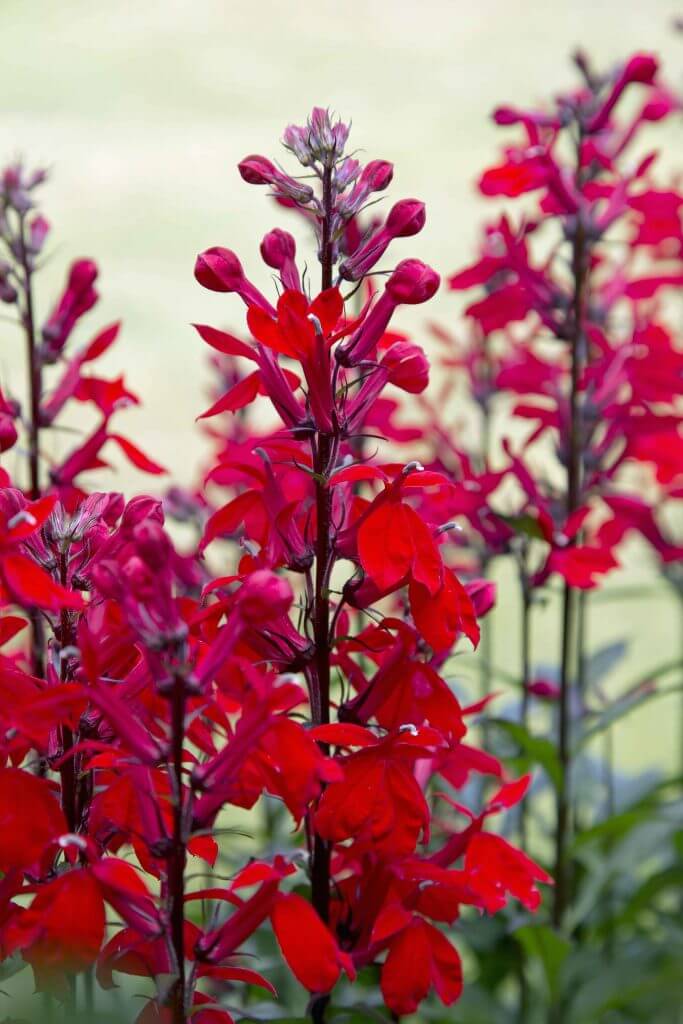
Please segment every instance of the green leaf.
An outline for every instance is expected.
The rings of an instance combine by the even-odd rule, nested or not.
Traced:
[[[602,712],[595,716],[591,715],[579,738],[574,750],[574,754],[582,749],[592,738],[602,733],[615,723],[646,703],[683,691],[683,683],[656,689],[643,689],[647,683],[656,681],[656,675],[648,675],[627,690],[625,696],[616,700]],[[660,675],[667,674],[673,668],[681,668],[683,663],[677,661],[658,671]]]
[[[554,743],[546,738],[534,736],[520,723],[510,721],[503,719],[489,719],[487,724],[498,728],[509,736],[518,746],[530,765],[536,764],[542,767],[557,790],[562,786],[562,772]]]
[[[628,649],[628,640],[618,640],[607,645],[594,652],[586,659],[585,670],[585,680],[588,685],[593,685],[598,682],[605,676],[622,660]]]
[[[631,897],[618,919],[621,924],[630,921],[637,917],[642,910],[650,907],[657,896],[661,893],[672,889],[677,896],[683,888],[683,864],[671,866],[659,872],[646,880]]]
[[[530,924],[519,928],[513,933],[519,941],[526,953],[529,959],[538,959],[542,965],[550,996],[553,1002],[559,991],[559,980],[562,967],[572,947],[570,941],[559,934],[546,924]]]
[[[547,539],[538,520],[529,514],[509,515],[494,512],[495,517],[505,522],[516,534],[522,534],[531,538],[541,540],[547,543]]]

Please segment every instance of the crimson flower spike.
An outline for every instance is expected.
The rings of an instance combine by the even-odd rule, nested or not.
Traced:
[[[230,390],[215,402],[208,415],[232,415],[220,430],[225,444],[207,479],[230,490],[227,502],[211,508],[199,549],[216,557],[218,539],[240,539],[242,555],[234,573],[207,586],[207,626],[194,676],[207,696],[214,677],[233,694],[237,665],[251,665],[241,716],[229,728],[227,740],[191,771],[196,825],[210,827],[226,800],[250,806],[260,790],[279,794],[305,832],[307,876],[295,894],[283,892],[286,876],[264,882],[257,894],[199,942],[199,959],[231,954],[254,926],[268,917],[293,975],[312,993],[308,1012],[314,1024],[325,1021],[332,990],[343,968],[352,980],[357,968],[386,955],[381,984],[387,1006],[396,1014],[413,1012],[432,985],[446,1004],[461,994],[460,959],[454,947],[428,919],[436,905],[418,896],[429,874],[458,892],[456,903],[491,899],[470,893],[461,868],[435,867],[425,854],[433,832],[428,786],[440,764],[458,781],[472,772],[502,771],[494,759],[458,751],[466,729],[459,703],[439,669],[457,642],[478,644],[477,608],[485,612],[493,603],[490,584],[462,583],[448,560],[448,538],[454,523],[442,515],[458,488],[447,474],[427,471],[415,460],[390,464],[359,455],[357,443],[390,387],[418,395],[427,387],[430,367],[422,348],[390,329],[399,306],[427,302],[440,286],[439,274],[417,258],[405,259],[393,268],[379,297],[367,285],[368,274],[389,255],[394,238],[415,236],[426,225],[425,206],[417,199],[396,202],[380,226],[363,225],[364,208],[372,194],[388,188],[394,169],[385,160],[362,165],[346,152],[349,127],[316,107],[304,125],[287,127],[283,143],[307,172],[303,182],[265,157],[250,155],[238,167],[245,182],[268,187],[282,206],[295,209],[315,232],[321,291],[309,295],[292,235],[276,227],[259,246],[263,262],[277,272],[282,292],[273,301],[249,281],[236,254],[216,245],[198,256],[194,277],[209,290],[237,294],[247,307],[245,340],[201,324],[202,340],[230,360]],[[283,429],[254,430],[250,405],[267,398]],[[368,295],[362,309],[349,313],[339,285],[355,281]],[[412,956],[427,964],[427,974],[410,987],[396,977]],[[288,674],[269,686],[253,670],[263,664]],[[376,626],[366,630],[362,613],[380,602]],[[297,587],[289,591],[281,574],[296,573]],[[365,892],[364,879],[376,882],[372,898]],[[467,853],[467,839],[458,846],[460,859]],[[452,851],[448,836],[436,841]],[[252,365],[240,376],[241,361]]]

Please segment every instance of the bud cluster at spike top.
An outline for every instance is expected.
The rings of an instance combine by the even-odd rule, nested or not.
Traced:
[[[461,923],[498,914],[506,944],[513,928],[550,928],[544,903],[554,899],[551,941],[562,945],[569,895],[567,808],[571,764],[565,737],[538,740],[522,763],[558,764],[556,851],[530,855],[525,817],[532,777],[472,741],[471,732],[497,696],[492,686],[468,703],[453,655],[476,649],[497,591],[486,570],[493,556],[513,560],[528,614],[549,579],[562,578],[567,601],[614,569],[623,537],[639,531],[667,570],[683,552],[660,526],[655,503],[680,499],[683,474],[679,408],[681,359],[659,296],[683,281],[679,194],[652,181],[652,159],[625,161],[641,127],[680,109],[650,57],[640,55],[602,76],[578,59],[584,85],[539,113],[501,107],[494,118],[523,135],[478,182],[485,196],[541,195],[535,212],[515,225],[508,214],[487,229],[478,259],[448,280],[451,291],[482,290],[466,308],[466,341],[438,328],[440,380],[430,386],[428,355],[399,328],[400,306],[426,303],[439,289],[440,275],[416,256],[393,262],[392,242],[418,235],[426,224],[425,205],[413,197],[379,205],[394,176],[391,163],[348,156],[349,127],[321,107],[283,135],[288,170],[263,155],[248,155],[238,166],[243,182],[267,187],[274,214],[299,217],[312,242],[300,255],[292,234],[279,224],[252,245],[274,287],[264,294],[230,248],[214,244],[195,259],[196,282],[225,299],[225,318],[245,317],[237,334],[207,323],[193,326],[210,351],[216,382],[210,407],[199,417],[212,444],[197,488],[130,498],[90,489],[111,450],[154,477],[166,471],[111,424],[136,399],[122,380],[97,377],[91,365],[116,341],[119,323],[83,335],[97,305],[98,265],[84,258],[67,267],[62,295],[42,298],[39,257],[50,229],[37,204],[44,174],[13,165],[0,178],[0,299],[15,316],[27,354],[28,406],[0,390],[0,451],[4,452],[0,493],[0,956],[31,967],[37,989],[73,1008],[74,975],[93,976],[98,992],[139,985],[145,998],[125,1001],[133,1024],[235,1024],[258,1003],[267,1019],[306,1013],[313,1024],[334,1020],[338,1007],[371,1005],[378,1019],[393,1020],[457,1001],[469,979],[460,957]],[[504,723],[525,733],[531,698],[557,708],[561,728],[569,706],[566,673],[561,679],[522,677],[522,720]],[[97,412],[96,427],[49,463],[45,438],[80,402]],[[513,402],[511,418],[532,430],[513,430],[494,460],[489,427],[498,395]],[[478,446],[459,432],[462,378],[484,424]],[[658,495],[651,503],[629,490],[625,466],[649,472]],[[639,88],[646,96],[630,121],[618,121],[622,95]],[[535,250],[536,240],[560,226],[557,258]],[[607,233],[618,223],[627,235],[626,255],[609,248]],[[557,463],[547,476],[533,457],[543,443]],[[167,517],[185,523],[185,545],[175,544]]]

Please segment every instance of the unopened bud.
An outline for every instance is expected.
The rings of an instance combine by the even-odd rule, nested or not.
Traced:
[[[204,287],[210,290],[220,292],[236,292],[244,279],[244,272],[238,257],[231,250],[215,245],[199,255],[195,263],[194,274],[196,280]]]
[[[399,263],[387,283],[386,290],[397,303],[408,304],[420,304],[430,299],[437,292],[440,282],[440,278],[437,272],[418,259],[407,259]]]
[[[253,625],[259,625],[269,621],[274,621],[288,612],[293,600],[293,592],[288,582],[270,570],[258,570],[249,576],[243,585],[239,593],[239,609],[244,620]]]

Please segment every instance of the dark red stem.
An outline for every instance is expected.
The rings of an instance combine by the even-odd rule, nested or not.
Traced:
[[[29,451],[29,497],[34,500],[40,497],[39,437],[40,431],[40,403],[42,395],[42,372],[35,331],[32,286],[32,270],[25,235],[25,221],[22,215],[19,220],[18,242],[20,263],[23,277],[23,305],[21,316],[26,341],[29,399],[28,447]],[[30,617],[32,630],[31,647],[32,672],[38,677],[42,677],[44,669],[45,651],[45,633],[41,613],[37,610],[31,610]]]
[[[333,555],[331,541],[331,496],[329,480],[333,450],[332,439],[327,434],[317,433],[313,454],[314,462],[316,511],[315,576],[313,605],[313,629],[315,649],[313,690],[311,703],[313,724],[327,724],[330,719],[330,619],[329,580]],[[330,895],[330,844],[314,833],[311,871],[312,901],[315,909],[322,920],[328,923]],[[332,287],[333,256],[332,247],[332,167],[326,167],[323,172],[322,216],[320,257],[322,266],[322,290]],[[311,1020],[316,1024],[324,1023],[328,1001],[328,996],[313,998],[310,1009]]]
[[[169,999],[174,1024],[186,1024],[186,967],[184,933],[185,878],[186,857],[185,812],[183,799],[182,776],[185,723],[186,693],[184,674],[179,672],[175,674],[171,696],[171,759],[169,765],[173,798],[173,830],[168,861],[168,889],[170,937],[176,963],[177,975]]]

